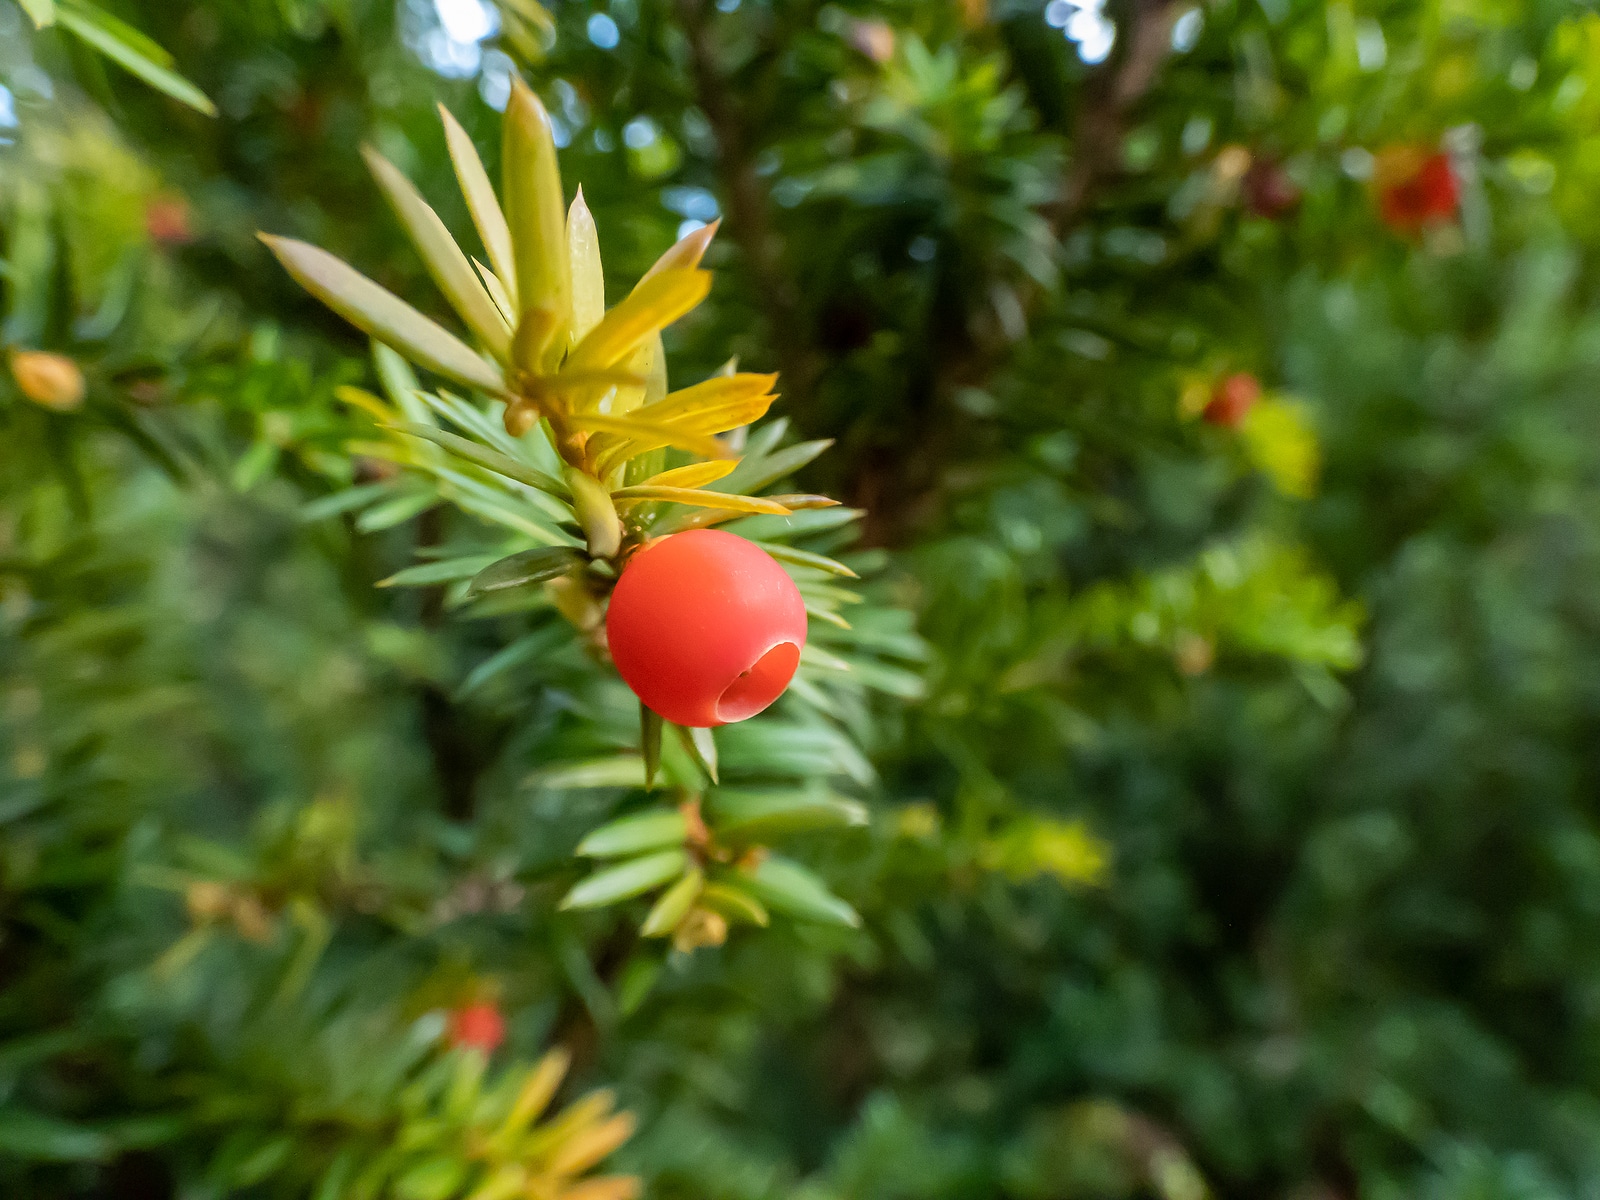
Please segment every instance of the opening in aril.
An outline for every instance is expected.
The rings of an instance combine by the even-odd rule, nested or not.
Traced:
[[[770,705],[782,692],[794,674],[800,655],[800,648],[792,642],[783,642],[772,648],[747,670],[739,675],[724,691],[718,701],[716,711],[718,719],[726,723],[741,721],[757,714]]]

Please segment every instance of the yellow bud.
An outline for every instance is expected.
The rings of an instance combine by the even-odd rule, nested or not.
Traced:
[[[689,953],[703,946],[713,947],[722,945],[727,940],[728,926],[727,919],[719,913],[703,908],[695,908],[686,915],[676,928],[673,938],[673,946],[678,952]]]
[[[273,917],[255,896],[247,894],[239,897],[234,903],[232,913],[234,924],[240,935],[248,940],[260,943],[270,941],[274,933]]]
[[[185,891],[185,904],[191,919],[198,923],[208,923],[222,918],[230,912],[233,901],[232,893],[227,885],[212,880],[200,880],[189,884]]]
[[[636,1123],[632,1114],[623,1112],[579,1130],[554,1151],[548,1165],[549,1172],[558,1176],[576,1175],[588,1169],[607,1157],[632,1136]]]
[[[1215,648],[1211,640],[1201,635],[1186,631],[1178,636],[1174,649],[1174,655],[1178,666],[1182,673],[1189,676],[1200,676],[1210,669],[1215,660]]]
[[[10,368],[19,388],[27,398],[44,407],[57,411],[71,411],[81,406],[85,393],[85,382],[82,372],[73,359],[46,351],[12,351],[10,358]]]
[[[514,437],[521,437],[535,426],[539,419],[537,410],[530,404],[514,402],[507,406],[504,413],[503,422],[507,433]]]
[[[642,1190],[640,1180],[632,1176],[603,1176],[581,1182],[563,1192],[560,1200],[636,1200]]]

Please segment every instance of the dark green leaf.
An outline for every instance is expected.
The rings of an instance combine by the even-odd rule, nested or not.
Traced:
[[[817,876],[797,863],[777,856],[769,856],[752,872],[743,876],[740,883],[773,909],[801,919],[853,927],[860,926],[860,917],[850,905],[833,894]]]
[[[641,733],[641,751],[645,767],[645,787],[653,790],[660,766],[662,743],[663,719],[641,701],[639,706]]]
[[[708,728],[678,727],[676,729],[681,744],[695,764],[713,784],[718,783],[718,763],[716,746],[712,730]]]
[[[406,568],[378,582],[377,587],[403,587],[431,585],[479,576],[486,566],[495,561],[493,556],[473,555],[422,564]]]
[[[473,576],[467,595],[473,597],[504,590],[542,583],[567,573],[584,561],[576,551],[566,547],[542,547],[513,554],[485,566]]]

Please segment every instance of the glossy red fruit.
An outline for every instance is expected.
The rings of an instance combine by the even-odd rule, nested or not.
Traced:
[[[1247,372],[1236,372],[1222,380],[1216,387],[1210,400],[1202,412],[1203,418],[1213,424],[1229,428],[1237,427],[1259,399],[1262,387],[1256,377]]]
[[[1455,215],[1459,202],[1459,185],[1447,154],[1435,152],[1422,157],[1411,170],[1381,188],[1379,198],[1381,218],[1396,232],[1415,234],[1428,224],[1451,219]],[[1397,153],[1396,161],[1404,163],[1404,156]]]
[[[490,1054],[503,1042],[505,1034],[505,1022],[499,1010],[492,1002],[477,1002],[454,1010],[450,1013],[449,1040],[453,1046],[476,1048]]]
[[[808,631],[804,603],[794,582],[772,557],[749,541],[721,530],[701,529],[672,534],[633,555],[613,592],[607,615],[607,639],[619,673],[645,705],[670,722],[688,727],[712,727],[753,717],[776,700],[795,673]]]

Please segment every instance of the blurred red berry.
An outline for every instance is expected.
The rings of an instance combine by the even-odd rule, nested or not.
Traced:
[[[690,727],[711,727],[747,719],[774,703],[793,677],[808,633],[804,603],[794,582],[771,556],[749,541],[720,530],[690,530],[657,541],[632,557],[613,592],[607,614],[607,638],[618,671],[642,702],[669,722]]]
[[[491,1054],[503,1041],[505,1034],[505,1022],[496,1005],[490,1002],[477,1002],[454,1010],[450,1013],[449,1039],[452,1046],[477,1048]]]
[[[1384,222],[1397,232],[1413,235],[1429,224],[1451,219],[1455,215],[1459,202],[1459,185],[1447,154],[1437,152],[1422,154],[1408,148],[1398,148],[1381,155],[1375,179],[1378,184],[1380,213]]]
[[[194,237],[191,221],[191,211],[187,200],[179,195],[168,194],[155,197],[147,203],[145,211],[145,224],[147,233],[154,241],[166,245],[180,245],[190,243]]]
[[[1256,158],[1242,180],[1242,190],[1246,206],[1252,214],[1269,219],[1278,219],[1297,208],[1302,198],[1302,192],[1280,165],[1268,159]]]
[[[1260,383],[1253,374],[1246,372],[1237,372],[1226,377],[1217,384],[1210,400],[1202,411],[1202,417],[1210,423],[1227,428],[1237,427],[1257,402],[1261,393]]]

